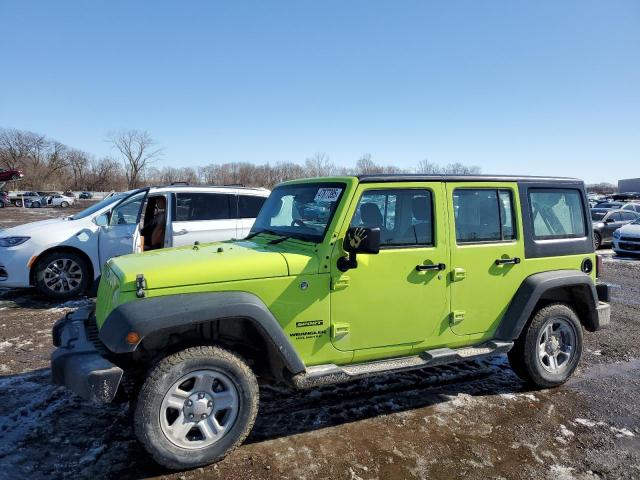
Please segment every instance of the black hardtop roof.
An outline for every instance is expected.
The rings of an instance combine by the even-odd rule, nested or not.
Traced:
[[[434,181],[447,182],[523,182],[546,183],[574,183],[583,184],[582,180],[576,178],[566,177],[524,176],[504,175],[460,175],[438,174],[366,174],[356,176],[361,183],[388,182]]]

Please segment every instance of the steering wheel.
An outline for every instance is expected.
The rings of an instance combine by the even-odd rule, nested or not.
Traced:
[[[297,218],[298,219],[294,219],[291,223],[291,226],[299,225],[303,227],[307,227],[306,223],[301,219]]]

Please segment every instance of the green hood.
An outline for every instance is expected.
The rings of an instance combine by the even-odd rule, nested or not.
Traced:
[[[282,252],[277,248],[250,241],[215,243],[201,245],[197,249],[191,246],[159,250],[140,254],[117,257],[109,261],[109,265],[119,278],[122,292],[135,290],[135,282],[137,274],[144,274],[148,289],[154,289],[211,283],[285,276],[319,271],[316,256],[305,252],[298,253]]]

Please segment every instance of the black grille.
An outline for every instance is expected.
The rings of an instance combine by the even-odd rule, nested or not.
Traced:
[[[94,316],[90,316],[85,322],[85,329],[87,338],[94,346],[99,353],[104,354],[109,353],[106,347],[99,338],[99,332],[96,324],[96,320]]]
[[[620,239],[620,241],[634,242],[636,242],[640,243],[640,237],[628,237],[622,236]]]
[[[640,251],[640,243],[633,244],[629,243],[619,243],[620,248],[625,250],[636,251]]]

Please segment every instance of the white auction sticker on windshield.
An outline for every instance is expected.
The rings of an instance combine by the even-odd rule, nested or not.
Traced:
[[[319,188],[319,189],[313,201],[320,202],[332,202],[337,201],[342,190],[341,188]]]

